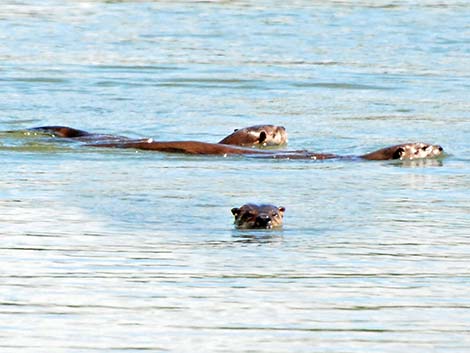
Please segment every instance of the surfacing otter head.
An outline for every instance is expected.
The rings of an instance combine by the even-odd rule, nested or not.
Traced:
[[[440,156],[443,152],[443,148],[438,145],[433,145],[419,142],[417,143],[410,143],[398,145],[393,146],[378,150],[374,152],[361,156],[362,158],[370,160],[408,160],[428,158],[434,158]]]
[[[273,125],[257,125],[248,127],[240,129],[235,129],[233,133],[223,139],[218,143],[223,144],[251,147],[256,146],[279,146],[287,143],[288,140],[287,133],[284,127]]]
[[[234,223],[237,228],[244,229],[270,229],[282,226],[283,216],[285,209],[284,207],[277,207],[273,205],[267,204],[255,205],[257,204],[246,204],[238,208],[232,208],[231,211],[235,218]]]

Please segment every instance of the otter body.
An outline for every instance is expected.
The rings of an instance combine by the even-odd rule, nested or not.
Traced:
[[[251,203],[243,205],[239,208],[232,208],[231,211],[234,216],[234,223],[237,228],[242,229],[267,229],[278,228],[282,226],[284,211],[285,213],[285,208],[267,204],[256,205]]]
[[[88,144],[86,146],[99,147],[120,148],[145,150],[172,153],[194,154],[205,155],[233,155],[268,154],[271,152],[266,152],[259,150],[223,144],[209,143],[197,141],[155,141],[152,139],[147,139],[143,140],[133,140],[117,142],[108,142]]]

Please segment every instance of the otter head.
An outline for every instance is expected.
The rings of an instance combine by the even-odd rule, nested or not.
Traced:
[[[428,158],[434,158],[440,156],[443,152],[443,148],[438,145],[434,145],[418,142],[420,143],[412,143],[397,145],[381,149],[371,153],[361,156],[361,158],[372,160],[408,160]]]
[[[437,145],[433,145],[419,142],[420,143],[412,143],[394,146],[392,147],[394,150],[391,159],[410,160],[414,159],[433,158],[438,156],[442,154],[443,150],[441,146]]]
[[[233,133],[223,139],[218,143],[223,144],[252,147],[265,146],[279,146],[287,143],[288,140],[285,128],[281,126],[271,125],[257,125],[240,129],[235,129]]]
[[[232,208],[231,211],[235,218],[234,223],[237,228],[244,229],[270,229],[282,226],[283,216],[285,211],[285,207],[277,207],[273,205],[265,204],[260,205],[250,204],[246,204],[238,208]]]

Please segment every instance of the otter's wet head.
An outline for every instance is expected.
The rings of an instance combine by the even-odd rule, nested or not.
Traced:
[[[223,139],[218,143],[251,147],[254,146],[280,146],[285,144],[288,142],[287,133],[284,127],[273,125],[257,125],[253,126],[240,129],[236,129],[233,133]]]
[[[419,142],[415,143],[409,143],[391,146],[360,156],[362,158],[369,160],[409,160],[431,158],[435,158],[443,154],[443,149],[441,146]]]
[[[269,205],[265,204],[261,205],[250,204],[246,204],[239,208],[233,208],[231,211],[235,218],[234,223],[237,228],[244,229],[270,229],[282,226],[283,216],[285,209],[284,207],[277,207],[273,205]]]
[[[409,143],[411,144],[406,144],[398,146],[394,154],[393,155],[393,159],[410,160],[417,159],[430,158],[434,158],[440,156],[443,152],[443,148],[438,145],[434,145],[423,143]]]
[[[288,141],[287,133],[284,127],[280,126],[268,125],[258,125],[260,126],[255,126],[247,128],[247,133],[249,133],[252,137],[257,139],[257,143],[263,146],[278,146],[286,144]]]

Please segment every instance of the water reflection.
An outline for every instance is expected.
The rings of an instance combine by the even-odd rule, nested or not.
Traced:
[[[418,159],[410,160],[394,161],[393,160],[392,165],[399,167],[408,168],[415,168],[436,167],[442,167],[444,164],[444,160],[445,156],[441,157],[443,158],[435,159]]]
[[[277,244],[282,243],[284,239],[283,232],[278,230],[232,230],[232,237],[236,243],[259,244],[272,244],[276,243]]]

